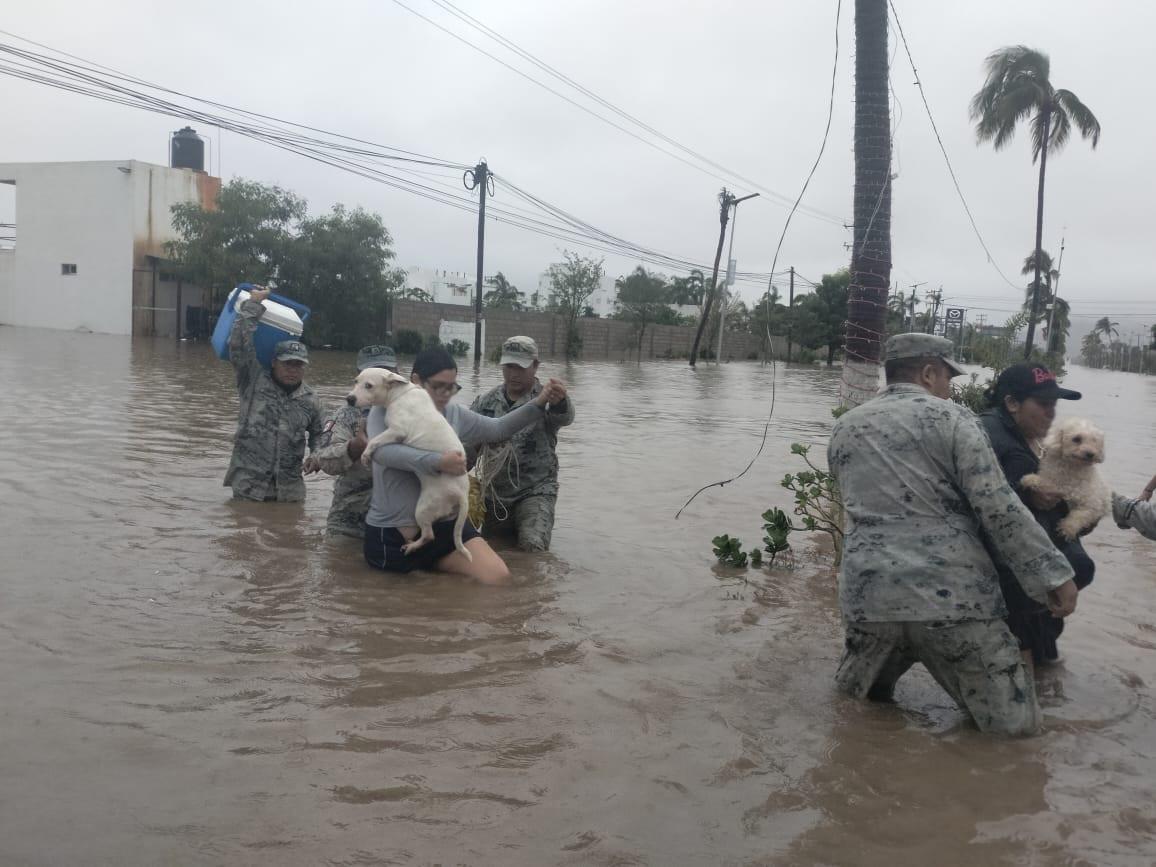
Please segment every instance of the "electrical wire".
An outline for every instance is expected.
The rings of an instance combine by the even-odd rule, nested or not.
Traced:
[[[277,126],[278,119],[229,106],[230,113],[263,119],[256,123],[226,117],[137,91],[119,82],[141,82],[141,86],[173,95],[180,92],[116,72],[111,82],[100,77],[94,65],[71,64],[0,43],[0,51],[20,59],[0,62],[0,73],[85,96],[179,118],[201,122],[272,145],[292,153],[459,210],[472,212],[476,209],[472,199],[433,186],[449,186],[441,174],[407,167],[414,163],[457,171],[463,164],[431,160],[404,160],[405,165],[392,165],[388,173],[373,165],[394,160],[393,155],[300,135]],[[491,205],[487,215],[491,220],[569,243],[679,271],[705,270],[704,264],[664,254],[605,232],[518,188],[516,192],[557,222],[540,219],[524,209],[511,210]],[[763,282],[769,275],[742,271],[739,278],[745,283]],[[428,182],[402,177],[400,173],[435,176]],[[206,105],[220,105],[211,101],[188,95],[189,100]],[[348,141],[351,137],[332,134]]]
[[[488,37],[544,72],[627,121],[691,157],[766,195],[784,205],[791,205],[791,198],[734,171],[678,141],[609,101],[529,52],[453,4],[450,0],[429,0],[434,4],[475,30]],[[399,5],[436,27],[524,77],[528,76],[399,2],[394,0]],[[807,206],[802,209],[805,214],[843,225],[843,219]],[[579,104],[578,107],[607,122],[606,119]],[[547,87],[546,89],[573,104],[577,104]],[[635,134],[627,130],[621,130],[637,138]],[[726,178],[711,176],[726,182]],[[540,82],[530,79],[541,86]]]
[[[818,155],[785,221],[772,262],[771,271],[773,273],[784,240],[792,218],[808,187],[817,169],[826,148],[833,116],[834,98],[840,49],[839,36],[839,25],[841,17],[842,0],[837,0],[834,33],[834,57],[832,68],[828,115]],[[758,460],[765,448],[775,407],[777,384],[777,360],[774,356],[770,330],[770,292],[765,295],[767,312],[767,338],[768,352],[772,360],[772,374],[771,403],[760,444],[755,454],[743,470],[731,478],[705,485],[692,494],[675,515],[676,520],[701,492],[714,487],[721,488],[745,476]]]
[[[958,196],[968,218],[975,235],[985,253],[988,262],[1004,281],[1013,288],[1020,289],[1002,271],[998,266],[979,230],[974,217],[964,195],[933,116],[910,49],[895,7],[893,0],[888,0],[892,15],[909,61],[921,99]]]

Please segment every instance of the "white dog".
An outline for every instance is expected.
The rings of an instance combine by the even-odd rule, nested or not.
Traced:
[[[464,454],[464,447],[450,424],[437,410],[428,392],[397,374],[381,368],[369,368],[359,373],[353,390],[346,400],[360,408],[379,406],[387,410],[388,429],[369,440],[362,456],[363,464],[370,466],[374,451],[380,446],[391,443],[404,443],[415,448],[441,453],[452,450]],[[433,475],[417,474],[422,486],[414,515],[421,535],[401,549],[407,554],[434,540],[433,522],[456,516],[454,531],[454,548],[472,562],[472,555],[463,544],[462,531],[469,512],[469,481],[466,475]]]
[[[1038,473],[1024,476],[1021,483],[1024,488],[1057,494],[1068,504],[1069,514],[1059,522],[1057,529],[1064,538],[1071,540],[1077,538],[1080,532],[1093,526],[1111,510],[1111,491],[1099,476],[1096,465],[1104,461],[1104,433],[1089,421],[1079,418],[1070,418],[1055,423],[1051,428],[1044,443],[1045,450]]]

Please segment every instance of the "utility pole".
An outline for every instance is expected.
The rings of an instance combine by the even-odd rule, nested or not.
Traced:
[[[719,329],[716,356],[716,365],[721,363],[723,344],[723,337],[725,329],[725,319],[727,303],[730,293],[730,287],[733,286],[735,273],[735,262],[733,258],[733,245],[737,222],[737,207],[741,202],[760,196],[759,192],[739,198],[733,199],[731,204],[734,211],[734,215],[731,221],[730,236],[728,251],[728,266],[725,287],[720,295],[719,322]]]
[[[493,177],[484,158],[471,170],[466,170],[462,179],[467,190],[479,189],[478,231],[476,272],[475,321],[474,354],[475,367],[481,364],[482,353],[482,336],[483,306],[482,293],[484,276],[484,248],[485,208],[487,192],[493,196]]]
[[[916,291],[918,287],[926,284],[926,281],[909,284],[912,291],[909,307],[910,313],[910,320],[908,324],[909,329],[914,330],[915,324],[914,320],[916,299]]]
[[[787,364],[791,363],[792,357],[793,323],[793,307],[795,283],[795,270],[793,265],[789,270],[789,298],[787,324],[787,335],[788,339],[787,356]]]
[[[698,327],[689,358],[689,363],[692,368],[696,365],[699,345],[707,322],[709,318],[716,288],[719,266],[729,218],[730,207],[734,200],[733,195],[724,187],[719,195],[720,209],[720,233],[712,273],[712,278]]]
[[[942,285],[936,290],[929,290],[926,295],[929,302],[934,302],[926,333],[930,334],[934,334],[938,311],[942,295]]]

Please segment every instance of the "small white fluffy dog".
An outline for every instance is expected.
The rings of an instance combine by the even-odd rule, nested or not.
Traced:
[[[1096,465],[1104,461],[1104,433],[1089,421],[1079,418],[1068,418],[1053,424],[1044,442],[1045,451],[1037,474],[1025,475],[1021,481],[1022,487],[1059,495],[1069,506],[1069,514],[1057,524],[1060,534],[1069,541],[1077,538],[1080,532],[1093,526],[1111,510],[1111,492],[1098,473]]]
[[[441,453],[452,450],[464,453],[464,447],[450,424],[437,410],[428,392],[397,374],[380,368],[369,368],[359,373],[353,390],[346,400],[360,408],[380,406],[388,412],[388,426],[385,431],[369,440],[362,456],[363,464],[370,466],[374,451],[380,446],[391,443],[404,443],[415,448]],[[456,516],[454,531],[455,549],[472,562],[472,555],[463,544],[462,531],[469,512],[469,481],[466,475],[432,475],[418,474],[422,489],[414,512],[421,534],[402,548],[407,554],[434,540],[433,522]]]

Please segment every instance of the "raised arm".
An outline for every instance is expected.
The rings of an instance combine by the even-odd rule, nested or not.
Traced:
[[[269,295],[269,289],[254,289],[247,300],[236,308],[237,314],[229,334],[229,359],[235,370],[238,389],[243,392],[249,389],[257,380],[263,368],[257,358],[253,337],[260,318],[266,310],[261,302]]]
[[[954,480],[983,527],[999,555],[1004,559],[1027,594],[1039,602],[1048,602],[1048,594],[1070,581],[1074,573],[1066,558],[1056,549],[1024,503],[1008,483],[994,452],[975,420],[961,415],[954,425],[952,449],[955,466]]]
[[[491,418],[460,406],[454,408],[456,416],[454,427],[464,445],[469,446],[503,441],[542,418],[544,414],[542,405],[536,401],[525,404],[498,418]]]

